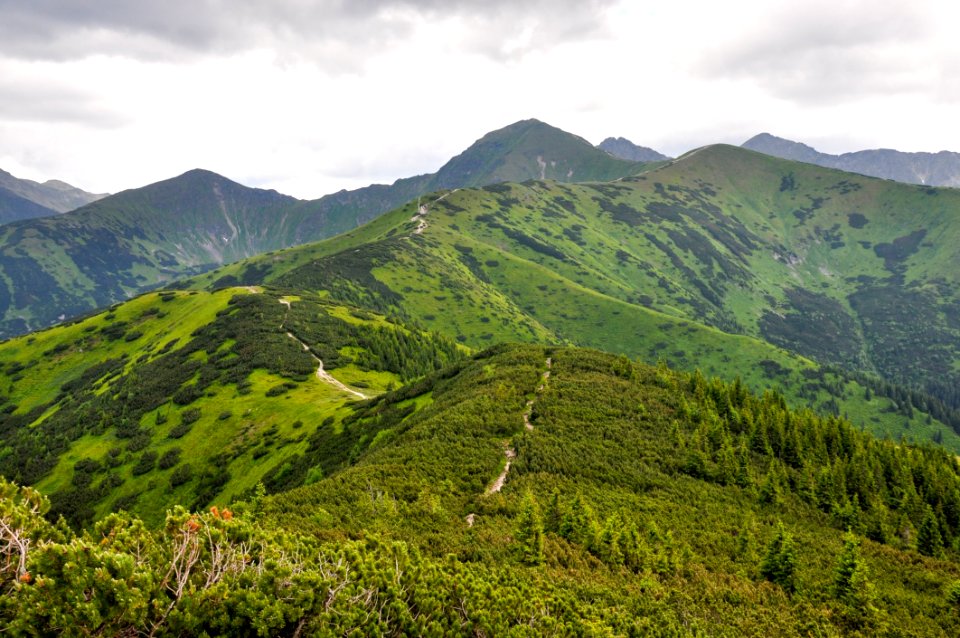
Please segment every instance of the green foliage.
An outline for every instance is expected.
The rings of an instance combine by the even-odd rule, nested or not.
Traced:
[[[544,529],[539,508],[533,494],[527,491],[522,499],[516,524],[515,539],[517,543],[521,562],[528,565],[537,565],[543,562],[544,554]]]
[[[954,635],[960,616],[944,605],[945,593],[958,576],[951,536],[940,562],[910,556],[901,536],[905,525],[919,526],[929,507],[951,531],[949,486],[958,480],[956,460],[941,451],[873,440],[840,419],[790,411],[778,394],[752,395],[740,385],[634,364],[630,375],[617,375],[618,358],[592,351],[502,345],[374,399],[353,404],[346,416],[321,423],[302,471],[311,484],[271,496],[251,483],[249,501],[194,514],[175,508],[161,526],[150,526],[129,515],[108,515],[83,534],[52,526],[22,504],[17,488],[8,489],[0,511],[13,511],[36,532],[25,556],[31,583],[9,578],[0,602],[0,616],[13,633],[48,633],[63,625],[106,634],[280,634],[360,631],[367,634],[452,634],[765,635]],[[180,462],[162,484],[208,502],[234,476],[228,455],[221,453],[202,465]],[[890,545],[863,544],[851,534],[845,548],[828,514],[838,507],[857,513],[843,519],[866,521],[867,513],[882,512]],[[724,449],[744,463],[752,476],[776,475],[779,501],[762,503],[756,490],[727,480]],[[81,490],[96,491],[109,464],[91,455],[73,462]],[[501,493],[482,495],[502,468],[505,438],[516,453]],[[703,452],[702,476],[687,475],[681,449]],[[286,460],[274,476],[298,474],[301,461]],[[216,422],[219,410],[206,410],[193,427]],[[776,578],[787,591],[802,583],[790,597],[764,581]],[[533,430],[526,429],[522,415],[533,409]]]
[[[948,588],[946,594],[946,600],[949,605],[953,607],[956,611],[960,612],[960,579],[952,583]]]
[[[944,547],[943,540],[939,527],[939,519],[928,505],[926,508],[926,512],[917,530],[917,550],[922,554],[936,557],[940,556],[943,552]]]
[[[782,522],[778,522],[776,534],[767,546],[766,553],[760,566],[760,573],[763,577],[780,586],[789,593],[794,593],[797,589],[796,577],[797,565],[797,556],[793,538],[786,530]]]
[[[866,563],[861,554],[861,541],[853,532],[849,532],[845,535],[843,548],[837,562],[833,586],[833,596],[842,604],[847,618],[857,625],[867,622],[876,611],[873,604],[875,596],[873,584],[869,581],[869,573]]]

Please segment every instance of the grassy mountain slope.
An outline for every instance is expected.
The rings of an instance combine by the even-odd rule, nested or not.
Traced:
[[[621,357],[571,348],[496,347],[454,367],[349,410],[339,431],[327,429],[292,466],[322,465],[325,477],[301,489],[195,514],[174,510],[155,532],[123,514],[105,519],[91,535],[79,537],[52,529],[27,510],[40,500],[0,484],[6,498],[1,517],[13,516],[34,542],[22,572],[12,563],[0,573],[0,613],[17,633],[52,631],[65,625],[112,635],[151,628],[156,635],[192,634],[469,635],[954,636],[960,628],[952,592],[960,575],[955,542],[960,530],[960,470],[954,457],[935,449],[918,449],[875,440],[834,419],[787,411],[778,395],[752,396],[741,387],[635,364]]]
[[[480,185],[506,180],[521,180],[544,175],[557,180],[612,179],[637,172],[640,164],[615,159],[591,146],[588,142],[535,120],[527,120],[486,135],[435,173],[401,180],[390,186],[379,185],[333,194],[314,201],[302,201],[270,191],[247,188],[208,171],[194,170],[179,177],[111,196],[64,216],[21,222],[0,230],[0,338],[20,334],[124,299],[167,282],[248,257],[345,232],[423,194],[439,188]]]
[[[762,339],[823,362],[875,373],[892,382],[923,387],[956,407],[960,399],[953,391],[960,374],[960,325],[956,321],[960,290],[953,264],[959,263],[960,192],[902,185],[775,159],[731,147],[709,147],[654,171],[606,185],[527,184],[478,196],[456,192],[443,202],[465,209],[463,214],[437,215],[437,232],[456,224],[460,232],[486,244],[514,246],[524,256],[577,283],[620,300]],[[488,278],[498,273],[479,262]]]
[[[3,405],[0,420],[0,474],[52,494],[54,510],[80,525],[96,515],[122,508],[135,511],[155,523],[172,504],[185,503],[200,507],[214,497],[228,498],[251,488],[270,474],[284,473],[283,462],[309,445],[309,439],[318,429],[335,428],[346,404],[437,368],[460,356],[453,343],[411,331],[381,317],[307,296],[284,296],[267,291],[256,294],[244,289],[226,289],[211,293],[149,293],[84,320],[0,343],[0,383]],[[319,359],[335,381],[317,374]]]
[[[11,224],[0,229],[0,309],[3,317],[1,334],[8,336],[108,305],[186,273],[201,272],[216,265],[283,245],[288,219],[301,202],[273,192],[248,189],[207,171],[192,171],[180,177],[108,197],[69,214]]]
[[[859,188],[850,176],[726,147],[707,149],[669,166],[612,183],[567,185],[541,181],[446,192],[425,201],[426,215],[413,203],[336,239],[240,263],[193,282],[199,287],[266,281],[291,288],[320,291],[347,302],[401,315],[476,347],[504,341],[570,342],[720,375],[730,379],[739,374],[752,389],[778,383],[796,406],[807,404],[844,414],[880,435],[939,439],[955,450],[958,439],[943,423],[960,427],[950,403],[909,394],[892,387],[825,371],[810,360],[884,374],[889,381],[925,385],[949,402],[949,390],[933,381],[954,368],[935,366],[957,360],[949,311],[951,299],[924,293],[927,284],[897,283],[901,261],[878,257],[872,246],[898,245],[895,239],[923,223],[941,233],[953,232],[951,191],[932,196],[913,188],[868,179]],[[953,247],[939,242],[928,249],[932,260],[917,276],[942,283]],[[891,313],[926,312],[938,318],[918,332],[911,324],[889,321]],[[875,301],[877,295],[917,297],[929,307],[887,307]],[[780,185],[790,180],[832,193],[819,197],[819,189],[801,197]],[[921,204],[929,209],[923,221],[902,215],[896,211]],[[817,202],[818,224],[798,208],[805,201]],[[914,408],[934,413],[940,423],[914,412]],[[870,237],[869,250],[856,237]]]

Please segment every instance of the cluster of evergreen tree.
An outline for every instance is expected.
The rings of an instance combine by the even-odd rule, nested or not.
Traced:
[[[960,433],[960,390],[954,385],[932,382],[928,382],[923,390],[902,386],[860,373],[840,372],[844,376],[855,379],[860,385],[865,387],[865,398],[869,400],[876,396],[890,399],[900,413],[907,417],[913,417],[914,410],[918,410],[947,425],[956,432]]]
[[[432,333],[414,332],[398,326],[388,327],[366,324],[361,325],[333,316],[320,305],[299,302],[292,305],[284,326],[302,341],[309,344],[323,362],[326,369],[332,369],[353,363],[367,370],[382,370],[392,372],[400,376],[404,382],[441,368],[463,356],[454,343],[450,340]],[[374,319],[361,311],[353,311],[357,319]],[[349,347],[355,354],[345,356],[339,351]]]
[[[174,509],[163,526],[152,530],[126,514],[111,515],[80,534],[42,518],[43,500],[30,490],[0,486],[0,529],[23,530],[18,537],[0,534],[1,619],[11,633],[88,633],[316,635],[753,635],[954,636],[960,629],[960,573],[948,520],[939,519],[950,499],[936,500],[958,477],[956,460],[935,450],[875,441],[836,418],[789,411],[776,393],[755,397],[738,384],[725,384],[592,351],[500,345],[373,400],[357,403],[341,429],[311,442],[301,470],[319,474],[307,486],[200,514]],[[506,444],[517,452],[502,492],[486,495],[486,488],[503,466]],[[872,541],[868,524],[877,510],[884,510],[888,544]],[[552,361],[550,381],[539,391],[548,356]],[[909,521],[910,542],[900,533],[900,520]]]
[[[745,391],[741,383],[726,384],[716,379],[708,381],[698,373],[690,375],[678,406],[680,420],[693,424],[692,430],[685,434],[679,427],[674,434],[680,471],[695,477],[751,489],[762,502],[776,502],[791,496],[828,512],[839,529],[852,529],[878,542],[918,549],[923,555],[939,556],[947,546],[955,549],[960,531],[960,469],[955,458],[940,448],[930,445],[922,447],[895,445],[860,432],[838,417],[822,418],[809,411],[795,412],[787,409],[782,395],[770,391],[759,398]]]

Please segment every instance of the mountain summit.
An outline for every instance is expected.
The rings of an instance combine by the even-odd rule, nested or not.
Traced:
[[[836,155],[822,153],[807,145],[762,132],[743,143],[743,148],[786,159],[815,164],[820,166],[908,183],[936,186],[960,187],[960,153],[941,151],[937,153],[919,152],[913,153],[887,149],[864,150]]]
[[[614,138],[608,137],[596,147],[606,152],[615,157],[631,161],[648,162],[652,162],[669,160],[670,158],[651,148],[637,145],[625,138],[621,137]]]
[[[432,190],[468,186],[481,186],[504,181],[520,182],[529,179],[549,179],[566,182],[577,181],[605,181],[637,173],[636,162],[613,157],[598,149],[582,138],[534,119],[527,119],[487,134],[441,168],[432,181]]]

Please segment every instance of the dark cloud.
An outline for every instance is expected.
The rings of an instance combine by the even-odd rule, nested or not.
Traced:
[[[236,52],[258,47],[288,48],[293,54],[303,49],[345,51],[376,47],[409,34],[419,21],[460,17],[468,19],[477,32],[475,47],[492,55],[505,55],[503,43],[525,33],[530,47],[539,47],[551,42],[589,37],[603,27],[603,10],[615,0],[530,0],[524,3],[511,0],[320,0],[311,3],[300,0],[167,0],[163,1],[99,0],[88,2],[69,0],[0,0],[0,54],[10,57],[32,59],[66,59],[98,54],[125,55],[142,59],[171,58],[206,52]]]
[[[928,16],[910,5],[840,1],[830,3],[819,1],[793,6],[773,14],[763,24],[762,30],[752,34],[740,34],[739,40],[705,50],[694,70],[703,76],[751,80],[775,96],[804,104],[823,104],[849,98],[905,93],[922,89],[926,80],[915,66],[915,58],[904,53],[923,48],[929,29]]]

